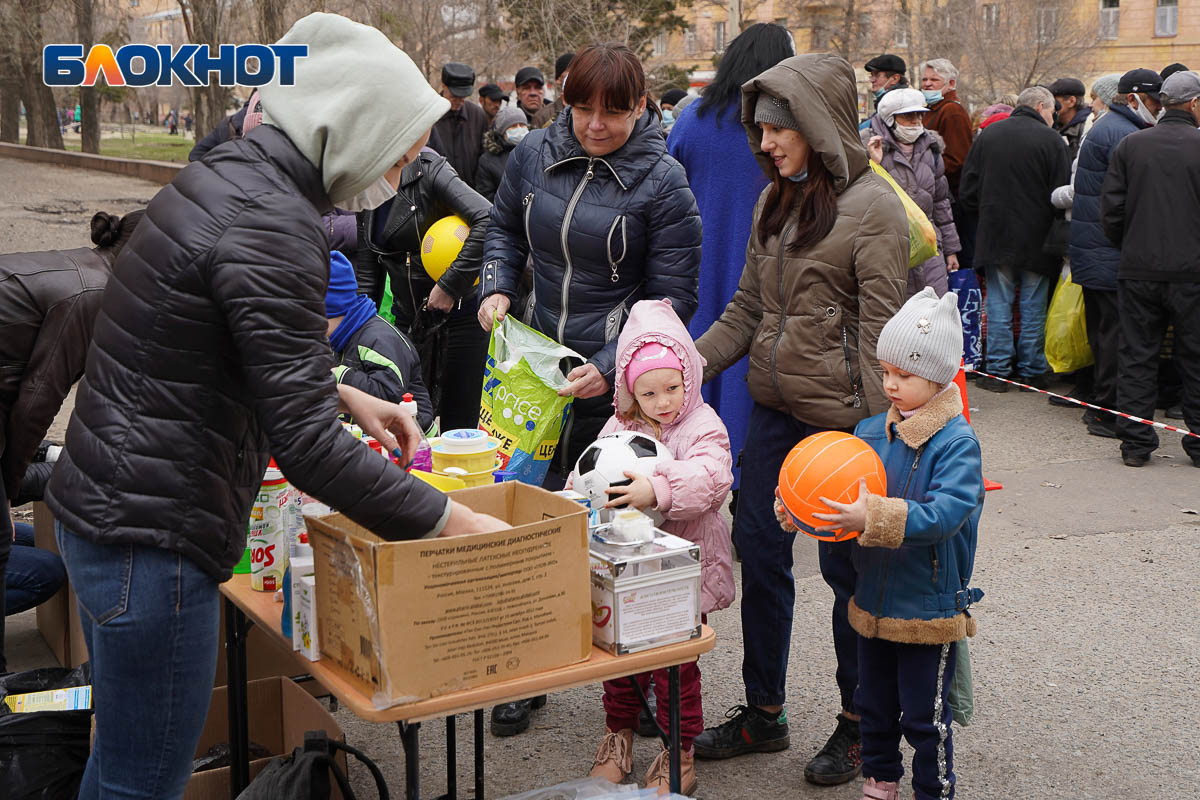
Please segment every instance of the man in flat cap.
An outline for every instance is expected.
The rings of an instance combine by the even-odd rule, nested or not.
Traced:
[[[1157,402],[1157,365],[1166,327],[1175,326],[1175,360],[1183,385],[1182,415],[1190,431],[1200,431],[1200,284],[1200,139],[1200,76],[1190,71],[1177,71],[1161,83],[1159,96],[1164,112],[1155,127],[1130,134],[1114,149],[1101,192],[1101,213],[1106,235],[1122,252],[1117,274],[1120,324],[1117,391],[1118,410],[1152,420]],[[1159,444],[1157,432],[1150,426],[1121,417],[1116,420],[1124,465],[1143,467]],[[1200,467],[1200,438],[1182,437],[1182,446],[1196,467]]]
[[[1082,81],[1076,78],[1067,77],[1055,80],[1048,88],[1060,106],[1056,116],[1055,130],[1066,139],[1071,161],[1077,156],[1085,124],[1091,114],[1091,109],[1084,102],[1086,88]]]
[[[884,53],[873,58],[864,65],[869,77],[870,87],[873,94],[874,108],[878,107],[879,100],[890,90],[908,87],[907,70],[906,62],[898,55]],[[859,126],[861,130],[869,126],[870,118]]]
[[[451,104],[450,109],[434,126],[434,131],[442,148],[439,152],[443,155],[462,179],[474,188],[477,165],[482,151],[483,134],[488,128],[487,116],[479,105],[467,100],[475,91],[475,71],[466,64],[449,62],[442,69],[442,94]]]
[[[508,99],[506,94],[496,83],[488,83],[479,89],[480,104],[486,115],[489,126],[494,122],[496,115],[504,103]]]

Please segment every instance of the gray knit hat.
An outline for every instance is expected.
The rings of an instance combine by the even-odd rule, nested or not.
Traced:
[[[528,125],[528,119],[524,112],[516,104],[505,104],[497,113],[493,125],[493,129],[502,134],[511,126],[517,124],[524,124]]]
[[[1111,106],[1114,97],[1117,93],[1117,88],[1121,75],[1117,73],[1112,73],[1097,78],[1092,85],[1092,90],[1101,101],[1107,106]]]
[[[887,322],[879,336],[877,347],[877,358],[910,373],[943,385],[953,380],[960,366],[963,353],[963,332],[955,293],[949,292],[939,298],[933,287],[926,287],[907,301],[896,315]]]
[[[790,105],[787,101],[763,91],[759,93],[755,109],[754,122],[759,125],[766,123],[781,128],[799,130],[800,126],[790,109]]]

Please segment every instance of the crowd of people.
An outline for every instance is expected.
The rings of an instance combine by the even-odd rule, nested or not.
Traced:
[[[310,45],[292,87],[269,82],[193,149],[188,166],[141,211],[120,219],[97,214],[94,249],[0,256],[0,285],[40,299],[32,306],[4,293],[0,321],[25,335],[1,343],[2,499],[18,497],[38,443],[74,380],[83,375],[67,437],[46,491],[64,561],[79,598],[97,700],[97,737],[80,796],[178,797],[187,778],[217,655],[217,588],[242,553],[248,509],[270,453],[292,483],[388,539],[458,535],[502,528],[352,443],[337,421],[345,413],[404,459],[426,431],[475,426],[489,331],[509,313],[587,359],[565,376],[573,404],[544,486],[562,489],[580,452],[605,431],[638,430],[660,438],[678,460],[613,492],[613,504],[660,510],[666,529],[703,544],[703,612],[733,602],[731,534],[741,560],[744,704],[705,730],[699,667],[683,672],[683,789],[698,786],[695,761],[789,748],[786,692],[795,588],[791,569],[796,531],[777,506],[774,488],[786,454],[804,436],[830,430],[856,433],[880,454],[889,477],[887,498],[861,491],[853,504],[829,502],[828,527],[863,531],[857,540],[818,542],[820,571],[833,593],[831,624],[839,708],[831,735],[803,771],[812,784],[836,785],[864,775],[864,800],[898,799],[903,735],[912,746],[915,798],[954,797],[949,697],[961,640],[974,634],[972,573],[983,490],[979,447],[952,381],[966,352],[954,275],[977,272],[987,300],[986,356],[976,366],[984,389],[1048,385],[1044,322],[1053,284],[1067,259],[1084,293],[1095,369],[1075,377],[1081,398],[1148,418],[1170,396],[1160,351],[1169,325],[1186,423],[1200,430],[1200,330],[1195,212],[1200,203],[1200,77],[1184,68],[1103,76],[1090,89],[1073,77],[1022,90],[973,116],[957,97],[958,70],[944,58],[921,63],[912,88],[904,59],[885,53],[866,63],[875,108],[861,121],[855,68],[836,54],[799,54],[782,26],[756,23],[730,42],[710,86],[651,97],[641,61],[624,45],[589,45],[556,60],[552,82],[534,65],[516,71],[513,98],[460,62],[444,64],[438,91],[381,32],[328,13],[300,20],[280,42]],[[627,681],[604,685],[606,725],[591,773],[617,782],[629,778],[639,707]],[[423,269],[421,241],[434,222],[455,214],[470,227],[454,264],[436,279]],[[1158,443],[1152,428],[1089,409],[1087,431],[1120,439],[1125,464],[1141,467]],[[874,161],[933,223],[937,254],[910,265],[909,213]],[[520,734],[545,697],[493,708],[493,734]],[[73,336],[72,360],[47,360],[50,337]],[[666,757],[657,758],[644,780],[666,790]],[[410,391],[421,409],[416,422],[395,404]],[[0,533],[0,576],[8,556],[7,515]],[[732,533],[720,512],[731,492]],[[1183,442],[1199,468],[1200,444]]]

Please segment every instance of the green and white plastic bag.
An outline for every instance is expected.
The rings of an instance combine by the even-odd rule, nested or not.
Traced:
[[[559,396],[558,391],[567,385],[566,373],[586,360],[582,356],[516,320],[511,316],[494,323],[485,369],[481,399],[480,428],[501,440],[500,454],[507,470],[513,472],[519,481],[541,486],[553,458],[570,408],[572,398]]]

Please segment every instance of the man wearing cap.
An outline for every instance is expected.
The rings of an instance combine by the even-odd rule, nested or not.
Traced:
[[[570,64],[575,55],[572,51],[561,55],[555,60],[555,79],[550,86],[556,91],[555,101],[537,111],[530,123],[532,130],[549,126],[564,108],[563,93],[566,78]]]
[[[463,63],[449,62],[442,69],[442,94],[450,103],[450,110],[435,124],[434,129],[441,147],[439,151],[467,184],[474,188],[478,161],[482,152],[483,135],[489,128],[487,116],[481,107],[465,99],[474,93],[475,73],[471,67]]]
[[[1054,129],[1067,140],[1069,157],[1073,161],[1078,154],[1084,127],[1091,114],[1091,109],[1083,104],[1086,88],[1081,80],[1074,78],[1058,78],[1048,88],[1059,104]]]
[[[906,62],[899,56],[892,54],[884,53],[869,60],[864,67],[868,74],[870,85],[873,95],[874,106],[877,108],[880,98],[889,91],[896,88],[908,87]],[[869,122],[860,123],[860,130],[864,130]]]
[[[1128,98],[1117,91],[1121,75],[1110,75],[1097,79],[1091,90],[1108,109],[1094,124],[1081,145],[1074,179],[1069,253],[1073,281],[1083,289],[1088,340],[1095,359],[1093,382],[1090,396],[1080,398],[1108,408],[1116,407],[1116,390],[1119,322],[1118,318],[1117,275],[1120,252],[1106,237],[1100,216],[1100,194],[1113,149],[1128,135],[1150,126],[1130,108]],[[1088,408],[1082,416],[1089,434],[1117,439],[1114,416]]]
[[[1175,62],[1163,68],[1160,74],[1160,78],[1164,81],[1174,73],[1182,71],[1188,71],[1188,67],[1180,62]]]
[[[528,121],[532,127],[534,116],[546,106],[550,105],[549,101],[545,100],[545,79],[543,73],[535,66],[526,66],[517,71],[514,82],[516,87],[518,105],[525,113]]]
[[[1054,98],[1044,86],[1024,89],[1011,116],[993,124],[981,133],[970,150],[960,181],[960,203],[978,218],[974,268],[985,271],[987,279],[987,373],[1002,378],[1016,377],[1017,381],[1044,388],[1049,367],[1044,354],[1045,319],[1049,291],[1061,268],[1061,259],[1042,253],[1056,211],[1051,204],[1052,191],[1069,181],[1070,165],[1064,140],[1050,128],[1054,121]],[[1022,330],[1015,349],[1013,340],[1012,305],[1019,298]],[[982,376],[978,386],[997,392],[1008,391],[1008,383]]]
[[[1167,325],[1174,325],[1176,362],[1183,385],[1182,413],[1189,430],[1200,431],[1200,290],[1200,225],[1196,225],[1200,197],[1200,75],[1180,70],[1162,82],[1160,98],[1164,111],[1156,127],[1130,134],[1114,149],[1101,191],[1101,219],[1108,238],[1122,250],[1117,273],[1120,326],[1117,387],[1117,409],[1150,420],[1156,408],[1158,359]],[[1121,417],[1115,420],[1125,466],[1144,466],[1159,443],[1157,432],[1150,426]],[[1196,467],[1200,467],[1200,438],[1183,436],[1182,445]]]
[[[942,138],[944,143],[943,155],[947,182],[953,199],[957,199],[960,173],[972,141],[972,126],[969,114],[959,101],[956,93],[957,69],[948,59],[939,58],[924,62],[921,66],[921,89],[930,110],[923,118],[925,128],[936,131]]]
[[[495,83],[488,83],[479,89],[480,104],[487,117],[489,125],[493,125],[496,115],[508,97],[501,88]]]
[[[1124,73],[1118,84],[1118,92],[1126,97],[1130,109],[1148,126],[1154,126],[1162,107],[1159,98],[1159,93],[1163,79],[1151,69],[1141,68]]]

